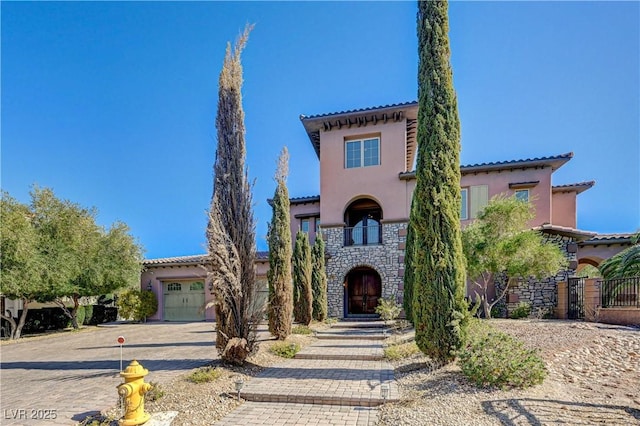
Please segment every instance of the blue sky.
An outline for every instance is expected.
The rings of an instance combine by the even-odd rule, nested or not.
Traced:
[[[41,2],[17,3],[1,2],[1,86],[2,188],[25,203],[32,184],[53,188],[58,196],[99,209],[99,222],[106,226],[119,219],[128,224],[150,258],[204,253],[206,214],[212,190],[218,76],[227,40],[233,40],[246,23],[256,23],[243,57],[245,83],[243,88],[249,174],[256,179],[254,194],[259,249],[266,249],[265,234],[271,211],[265,200],[273,195],[276,159],[283,145],[288,145],[291,157],[289,186],[290,196],[316,195],[319,191],[319,164],[298,116],[410,101],[417,98],[416,4],[412,2],[339,3],[335,2],[120,2]],[[640,2],[453,2],[449,5],[452,61],[462,129],[462,164],[556,155],[573,151],[575,158],[553,175],[555,185],[596,179],[595,187],[578,196],[578,228],[606,233],[634,231],[640,227]]]

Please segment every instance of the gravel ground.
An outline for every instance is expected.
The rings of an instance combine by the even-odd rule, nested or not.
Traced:
[[[490,323],[495,327],[523,340],[528,347],[538,349],[550,373],[543,384],[523,390],[478,389],[463,377],[458,366],[454,364],[438,369],[429,364],[429,359],[420,354],[394,363],[397,381],[402,395],[402,402],[387,404],[380,409],[379,424],[396,426],[409,425],[555,425],[560,424],[583,425],[603,424],[612,425],[640,425],[640,329],[572,321],[542,320],[495,320]],[[161,385],[166,394],[157,401],[147,403],[148,412],[179,411],[173,425],[210,425],[230,412],[243,402],[235,398],[234,380],[240,375],[246,382],[265,368],[283,360],[267,351],[274,341],[265,339],[260,343],[260,349],[244,368],[223,366],[217,361],[211,363],[222,371],[222,376],[212,383],[194,384],[186,380],[188,373]],[[303,346],[313,341],[313,337],[297,335],[290,337]],[[110,414],[120,415],[115,408]]]
[[[529,348],[538,348],[550,374],[543,384],[523,390],[478,389],[464,378],[455,364],[439,369],[429,368],[428,359],[420,355],[395,363],[397,380],[403,394],[403,401],[396,404],[388,404],[381,409],[380,425],[523,425],[588,424],[627,425],[640,424],[640,329],[570,321],[508,320],[491,320],[493,326],[524,341]]]

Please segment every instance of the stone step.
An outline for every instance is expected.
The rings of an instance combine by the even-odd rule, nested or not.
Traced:
[[[382,329],[386,327],[383,321],[354,321],[344,320],[332,325],[331,329],[342,329],[346,328],[351,329]]]
[[[384,356],[384,352],[383,347],[380,341],[368,340],[320,340],[311,345],[304,348],[296,354],[295,359],[353,360],[382,360]]]
[[[335,331],[337,332],[318,332],[316,336],[320,340],[381,340],[385,340],[386,336],[379,332],[373,333],[353,332],[351,331],[341,332]]]
[[[373,407],[385,403],[381,395],[381,384],[389,385],[389,394],[386,402],[399,401],[399,392],[394,380],[393,368],[389,363],[382,361],[343,360],[345,361],[310,359],[293,359],[265,370],[245,384],[240,396],[247,401],[314,404]]]

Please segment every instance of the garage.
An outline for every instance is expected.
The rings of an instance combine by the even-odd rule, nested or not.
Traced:
[[[163,319],[166,321],[205,321],[205,316],[204,306],[205,304],[205,293],[203,281],[168,281],[163,283]]]

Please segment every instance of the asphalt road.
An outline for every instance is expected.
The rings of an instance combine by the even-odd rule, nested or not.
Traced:
[[[145,381],[164,382],[191,369],[204,365],[217,357],[214,341],[214,323],[185,323],[109,324],[90,328],[77,332],[66,332],[53,335],[23,339],[14,343],[3,343],[0,347],[0,425],[72,425],[90,414],[116,405],[118,400],[116,387],[123,381],[119,376],[120,364],[120,346],[117,342],[118,336],[124,336],[123,355],[123,369],[134,359],[150,371]]]

